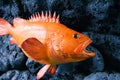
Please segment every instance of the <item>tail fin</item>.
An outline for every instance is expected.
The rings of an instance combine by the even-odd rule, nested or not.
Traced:
[[[1,18],[0,19],[0,36],[9,34],[9,30],[11,26],[12,25],[5,20]]]

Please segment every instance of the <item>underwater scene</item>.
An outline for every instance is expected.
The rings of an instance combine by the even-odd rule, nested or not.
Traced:
[[[0,0],[0,80],[120,80],[120,0]]]

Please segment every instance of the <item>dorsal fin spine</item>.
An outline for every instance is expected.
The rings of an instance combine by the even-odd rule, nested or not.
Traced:
[[[44,18],[44,14],[42,10],[42,15],[41,16],[43,20]]]
[[[54,12],[53,16],[51,16],[51,12],[50,11],[45,13],[45,15],[43,11],[42,10],[41,15],[38,13],[33,14],[29,19],[30,22],[39,21],[44,22],[48,22],[59,23],[59,16],[60,15],[56,16],[56,12]]]
[[[52,20],[53,20],[54,23],[56,19],[56,12],[54,12]]]
[[[49,10],[49,19],[48,17],[50,23],[51,21],[52,23],[51,16],[51,12]]]
[[[46,11],[45,18],[46,22],[50,21],[48,19],[48,13]]]
[[[59,21],[59,16],[58,14],[56,21],[57,23],[61,23]]]

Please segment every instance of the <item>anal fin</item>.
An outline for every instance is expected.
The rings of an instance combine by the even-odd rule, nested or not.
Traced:
[[[52,64],[49,69],[46,71],[51,74],[55,74],[56,72],[56,65],[53,66]]]

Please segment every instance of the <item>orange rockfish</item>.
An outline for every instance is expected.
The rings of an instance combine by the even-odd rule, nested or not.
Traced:
[[[59,16],[56,17],[56,13],[53,14],[53,16],[51,16],[51,12],[44,14],[42,11],[42,14],[37,13],[34,15],[33,15],[27,20],[20,18],[15,18],[13,21],[13,26],[5,20],[1,18],[0,19],[0,36],[9,34],[13,36],[10,39],[11,44],[16,44],[20,47],[27,57],[28,57],[36,61],[41,63],[46,64],[38,73],[37,75],[37,79],[40,79],[45,73],[46,72],[50,72],[48,73],[54,74],[56,70],[56,65],[59,64],[72,62],[76,62],[84,60],[95,56],[95,53],[93,52],[87,51],[85,48],[92,42],[90,38],[85,35],[71,29],[67,27],[59,22]]]

